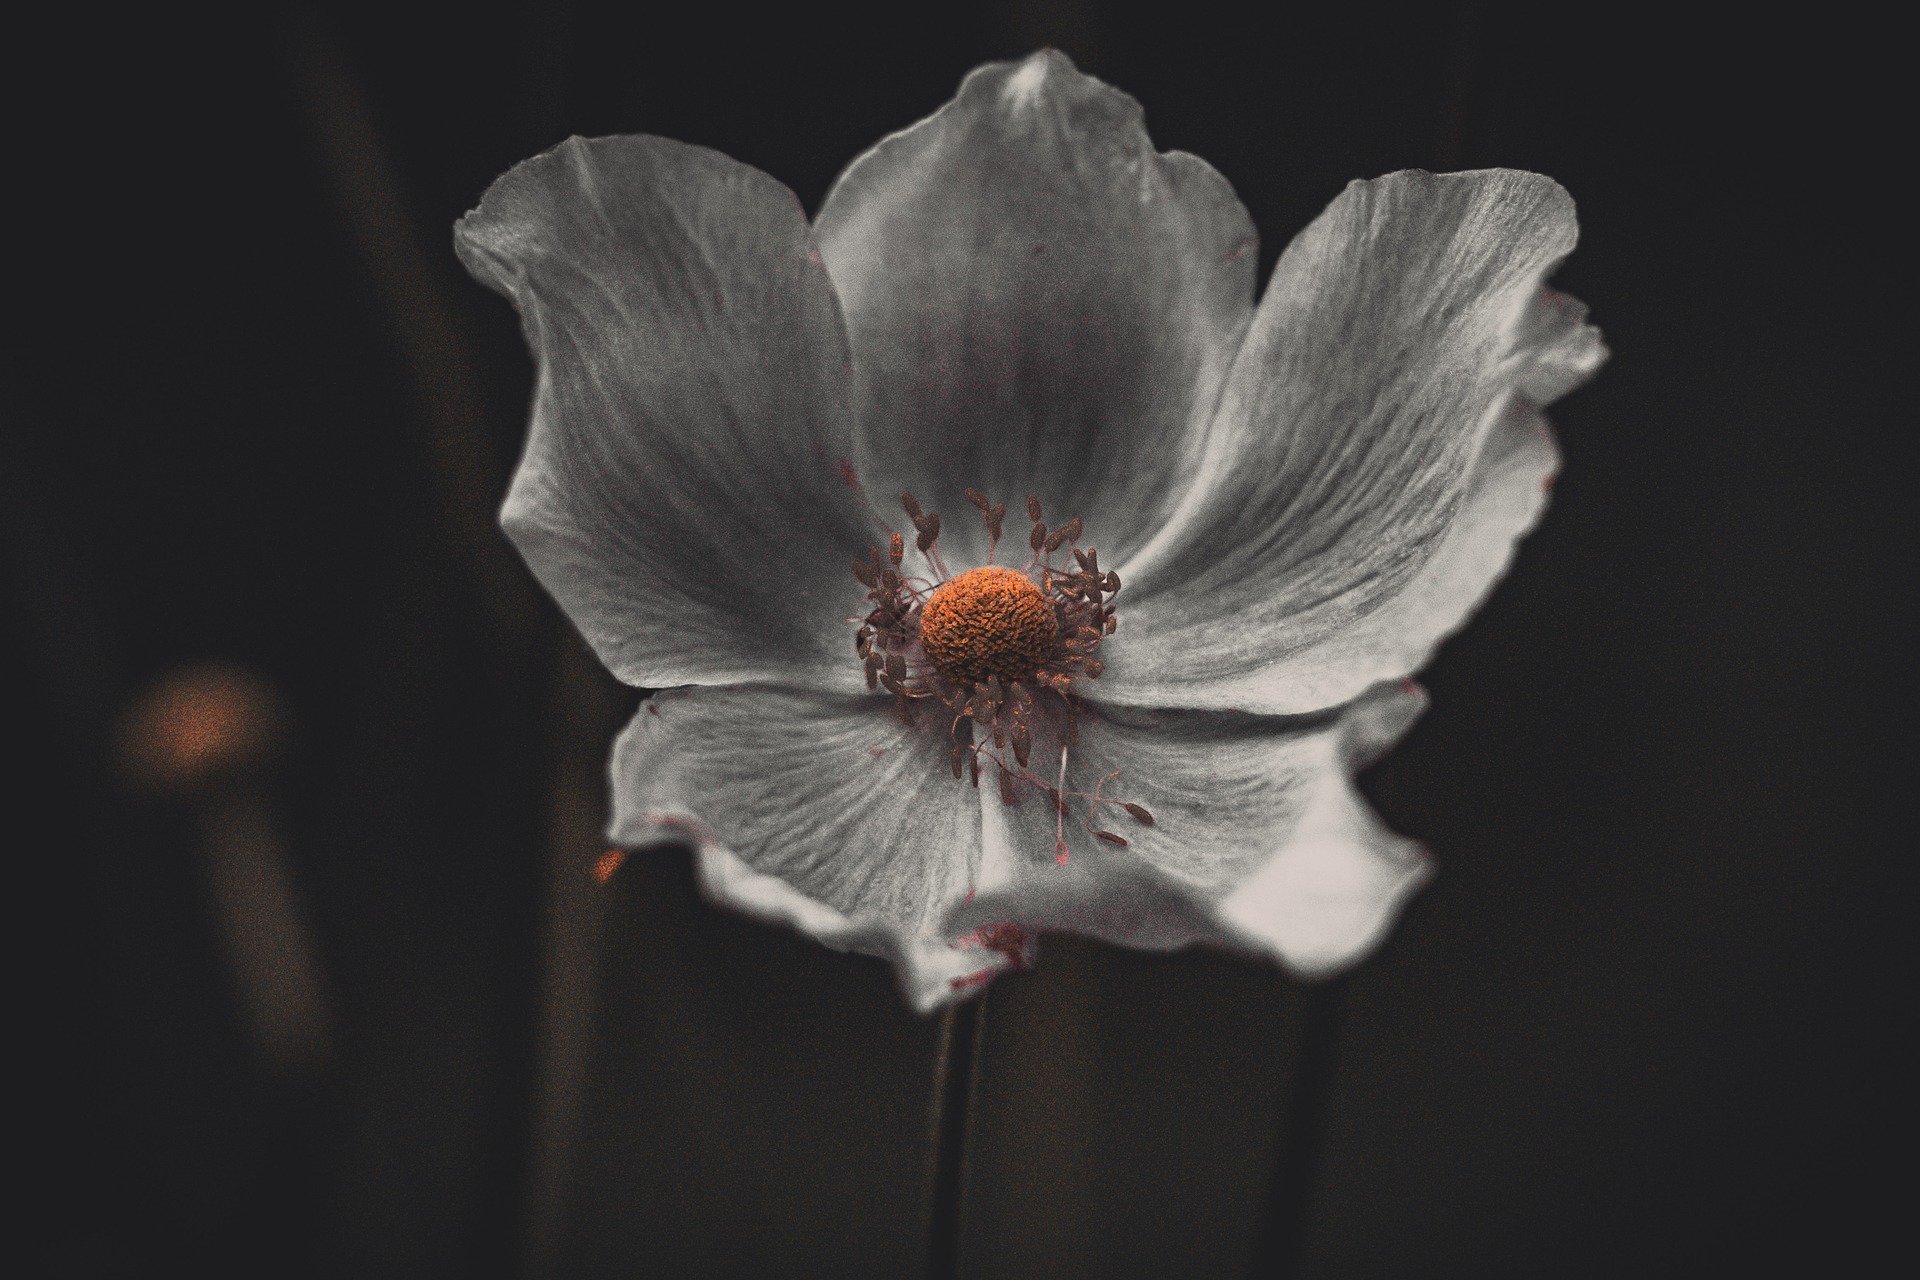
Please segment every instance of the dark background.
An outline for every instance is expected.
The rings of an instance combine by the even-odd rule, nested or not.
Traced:
[[[905,1011],[884,968],[704,908],[681,853],[640,858],[595,887],[604,748],[635,697],[601,676],[490,526],[521,436],[531,373],[510,308],[458,271],[449,226],[500,170],[571,133],[648,131],[712,146],[775,174],[812,210],[854,154],[945,102],[969,66],[1052,43],[1145,102],[1156,143],[1202,154],[1233,181],[1263,234],[1262,264],[1349,179],[1404,167],[1520,166],[1555,175],[1580,201],[1584,240],[1557,283],[1592,306],[1615,360],[1554,412],[1567,458],[1552,510],[1488,605],[1426,673],[1434,709],[1366,785],[1392,824],[1434,846],[1441,871],[1381,952],[1344,980],[1310,988],[1238,959],[1142,956],[1062,939],[989,999],[962,1241],[967,1275],[1360,1277],[1861,1274],[1877,1249],[1909,1252],[1911,913],[1907,652],[1911,408],[1895,401],[1913,206],[1891,194],[1911,144],[1892,137],[1891,36],[1830,5],[1792,21],[1540,4],[1273,7],[1258,21],[1195,3],[1145,17],[1090,1],[928,12],[622,5],[274,10],[229,22],[87,13],[16,46],[24,94],[12,153],[17,336],[4,454],[4,643],[11,736],[27,748],[11,802],[26,1028],[13,1042],[24,1232],[6,1251],[45,1276],[915,1275],[923,1243],[934,1025]],[[213,661],[265,683],[237,704],[281,744],[225,771],[143,765],[142,690]],[[235,919],[278,936],[281,988],[232,946]]]

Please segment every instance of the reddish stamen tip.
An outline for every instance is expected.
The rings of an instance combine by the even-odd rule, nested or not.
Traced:
[[[604,852],[596,861],[592,870],[593,880],[602,885],[606,885],[618,871],[628,856],[627,851],[619,848],[612,848]]]

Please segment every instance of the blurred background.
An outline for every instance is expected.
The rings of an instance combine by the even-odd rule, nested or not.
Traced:
[[[1906,1250],[1912,990],[1908,654],[1911,412],[1893,401],[1911,203],[1893,199],[1891,39],[1836,5],[1779,26],[1658,10],[1481,3],[1160,9],[1060,0],[928,10],[561,3],[514,7],[262,6],[237,19],[85,11],[16,45],[15,194],[26,308],[0,467],[0,560],[21,911],[32,925],[13,983],[25,1005],[20,1274],[72,1277],[914,1276],[923,1264],[935,1026],[905,1010],[885,969],[706,909],[680,851],[599,866],[605,748],[639,698],[602,675],[492,526],[522,435],[532,373],[510,308],[459,271],[449,227],[499,171],[572,133],[651,132],[708,145],[767,170],[815,210],[837,171],[870,143],[938,108],[971,65],[1052,44],[1143,101],[1156,143],[1200,153],[1233,181],[1263,235],[1262,265],[1351,178],[1407,167],[1523,166],[1558,177],[1580,201],[1584,241],[1556,283],[1590,304],[1616,355],[1597,381],[1554,409],[1567,460],[1551,512],[1489,604],[1427,672],[1433,710],[1365,785],[1390,822],[1434,847],[1441,872],[1376,958],[1329,985],[1221,956],[1148,957],[1051,939],[1039,970],[995,985],[986,1011],[961,1245],[965,1275],[1390,1277],[1861,1274],[1880,1248]]]

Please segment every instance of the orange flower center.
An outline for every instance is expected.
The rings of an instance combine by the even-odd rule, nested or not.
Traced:
[[[970,570],[939,585],[928,598],[921,612],[920,629],[924,649],[946,677],[960,685],[979,683],[996,674],[1004,682],[1030,677],[1050,657],[1060,629],[1054,608],[1034,582],[1023,573],[1005,567],[989,566]]]

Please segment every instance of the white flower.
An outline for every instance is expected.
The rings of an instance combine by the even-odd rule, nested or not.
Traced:
[[[1605,354],[1581,307],[1541,283],[1575,242],[1573,204],[1553,181],[1524,172],[1400,173],[1351,185],[1285,251],[1256,309],[1253,228],[1226,181],[1195,156],[1153,150],[1134,101],[1050,52],[974,71],[951,104],[855,161],[810,227],[794,196],[770,177],[711,151],[645,135],[569,141],[503,176],[456,229],[462,261],[518,305],[539,369],[530,440],[502,518],[533,570],[620,679],[659,688],[614,748],[615,842],[692,841],[711,896],[829,943],[891,958],[915,1007],[932,1008],[1031,958],[1035,932],[1059,927],[1149,949],[1208,943],[1268,954],[1305,973],[1346,964],[1376,941],[1428,867],[1421,850],[1384,830],[1352,788],[1351,773],[1403,735],[1424,703],[1407,677],[1484,596],[1541,510],[1557,457],[1539,408],[1589,375]]]

